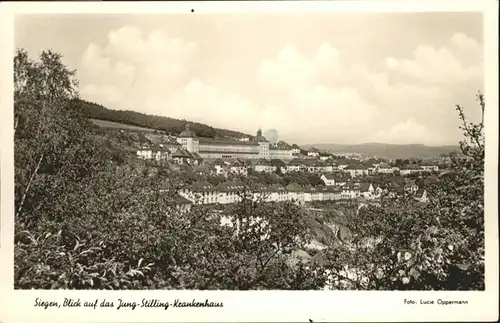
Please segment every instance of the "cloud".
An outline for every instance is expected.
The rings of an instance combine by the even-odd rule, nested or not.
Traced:
[[[374,139],[379,142],[391,143],[396,144],[411,144],[424,142],[428,142],[432,140],[432,134],[424,125],[420,124],[413,119],[410,118],[405,121],[397,124],[389,128],[389,129],[378,132]]]
[[[189,82],[181,91],[173,93],[169,98],[163,99],[159,97],[154,98],[148,101],[147,106],[150,110],[154,110],[160,105],[165,107],[162,111],[162,115],[167,115],[172,117],[183,118],[200,122],[204,122],[215,127],[224,127],[230,129],[242,130],[253,133],[256,131],[256,121],[258,117],[255,106],[238,95],[234,93],[225,93],[210,85],[198,79]]]
[[[80,60],[81,93],[83,97],[115,109],[130,109],[146,113],[203,122],[215,127],[232,129],[254,134],[258,127],[275,130],[281,140],[297,144],[328,142],[351,143],[382,141],[390,143],[403,142],[435,143],[456,138],[456,123],[449,117],[459,96],[482,82],[482,49],[478,42],[462,33],[450,34],[449,41],[440,48],[418,43],[409,57],[382,54],[374,65],[361,57],[352,57],[347,49],[335,46],[329,41],[318,42],[311,49],[290,41],[274,52],[268,51],[266,56],[241,59],[245,68],[218,74],[218,66],[223,66],[228,58],[212,52],[208,54],[202,42],[197,43],[156,30],[146,33],[133,26],[126,26],[109,32],[103,44],[95,42],[88,45]],[[233,65],[238,66],[239,56],[235,56]]]
[[[263,135],[272,143],[274,143],[278,142],[279,138],[279,135],[277,130],[275,129],[270,129],[266,131],[265,131]]]
[[[386,58],[386,65],[392,70],[406,75],[417,80],[429,83],[446,84],[470,81],[472,79],[482,78],[483,72],[483,66],[482,49],[476,41],[462,33],[455,33],[450,37],[448,45],[443,47],[437,48],[427,45],[419,45],[413,53],[413,58],[402,58],[398,59],[391,57]]]
[[[148,34],[143,33],[137,28],[133,26],[125,26],[109,32],[106,44],[102,45],[90,43],[81,57],[79,72],[83,85],[81,91],[83,96],[95,101],[110,105],[114,108],[123,109],[136,108],[143,104],[143,98],[158,94],[158,91],[163,91],[170,86],[175,85],[187,72],[190,66],[189,62],[196,57],[198,48],[196,44],[176,37],[170,37],[161,31],[153,31]]]
[[[300,134],[307,133],[308,141],[343,140],[349,140],[349,136],[359,136],[371,122],[377,107],[367,102],[357,89],[350,85],[344,86],[339,82],[340,76],[346,69],[342,67],[343,62],[339,51],[328,42],[324,42],[318,48],[313,55],[306,56],[295,47],[289,44],[284,47],[275,58],[267,58],[261,64],[258,71],[260,84],[279,93],[279,103],[264,109],[264,114],[269,120],[262,120],[263,125],[274,122],[282,137],[292,138],[296,141],[304,141]],[[338,86],[333,83],[338,82]]]

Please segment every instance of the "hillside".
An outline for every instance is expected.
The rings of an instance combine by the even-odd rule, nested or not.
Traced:
[[[379,143],[367,143],[355,145],[329,144],[316,144],[304,145],[301,147],[307,149],[313,147],[322,150],[326,150],[332,152],[360,153],[393,159],[400,158],[409,158],[413,157],[418,158],[425,158],[436,157],[442,154],[447,154],[458,150],[458,146],[449,145],[443,146],[428,146],[420,144],[409,144],[403,145]]]
[[[178,134],[184,130],[187,120],[183,120],[160,116],[148,115],[133,111],[126,110],[122,111],[109,109],[101,105],[87,101],[81,100],[82,109],[86,116],[92,119],[107,121],[114,123],[150,129],[163,131],[167,133]],[[211,138],[230,137],[242,138],[243,137],[250,137],[248,134],[226,129],[215,128],[201,123],[189,122],[191,128],[198,136]],[[102,122],[101,126],[108,126],[119,127],[119,125]]]

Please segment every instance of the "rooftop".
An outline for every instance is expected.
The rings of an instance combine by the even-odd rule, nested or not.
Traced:
[[[191,128],[190,127],[188,123],[187,125],[186,123],[185,130],[180,133],[179,137],[184,138],[193,138],[197,137],[195,133],[189,129]]]
[[[224,146],[258,146],[257,142],[248,141],[244,141],[225,139],[216,139],[203,137],[199,137],[199,144],[219,145]]]

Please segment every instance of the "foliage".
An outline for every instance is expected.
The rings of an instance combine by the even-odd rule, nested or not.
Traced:
[[[77,82],[73,72],[65,67],[59,54],[48,51],[42,52],[38,61],[32,61],[24,50],[18,50],[15,60],[15,207],[14,288],[65,289],[158,289],[166,288],[215,289],[308,289],[321,287],[324,281],[320,271],[300,264],[293,267],[288,261],[290,252],[301,247],[309,237],[299,208],[291,203],[277,206],[245,199],[225,210],[224,215],[239,219],[240,226],[222,226],[220,215],[205,207],[195,205],[191,211],[177,210],[177,187],[195,180],[191,170],[126,158],[126,154],[120,151],[121,142],[131,139],[107,133],[92,125],[82,110],[82,101],[78,100]],[[247,222],[257,216],[265,220],[263,225]],[[219,178],[208,176],[213,182]]]
[[[152,116],[133,111],[125,110],[127,111],[113,110],[109,109],[99,104],[94,103],[82,100],[81,105],[82,103],[84,114],[90,118],[109,121],[129,125],[160,130],[167,133],[178,134],[184,130],[187,121],[161,116]],[[212,128],[214,127],[199,123],[190,122],[190,128],[198,135],[196,136],[213,138],[218,137],[235,137],[240,138],[249,136],[239,132],[225,129]]]
[[[123,148],[136,139],[115,131],[112,135],[95,127],[88,119],[89,105],[78,99],[77,82],[74,71],[68,70],[59,54],[49,51],[42,52],[38,61],[32,61],[24,50],[19,50],[14,60],[15,102],[15,212],[14,283],[16,288],[123,289],[321,289],[325,285],[327,270],[334,289],[484,289],[484,125],[467,123],[461,107],[457,107],[465,136],[461,144],[462,154],[451,158],[451,172],[445,176],[430,176],[422,179],[430,199],[428,204],[419,203],[407,194],[382,198],[379,205],[335,204],[336,211],[319,218],[321,226],[333,219],[340,225],[339,231],[326,250],[315,255],[314,261],[304,262],[293,259],[314,237],[306,210],[290,202],[264,203],[265,196],[256,198],[252,193],[258,185],[297,183],[303,185],[323,184],[317,174],[249,174],[248,179],[229,177],[243,183],[246,188],[241,194],[241,202],[224,206],[218,211],[196,204],[188,211],[178,209],[176,189],[201,178],[187,167],[129,159]],[[134,113],[124,113],[127,122],[158,122],[158,126],[175,127],[167,121],[139,117]],[[226,178],[204,175],[203,179],[216,185]],[[479,102],[484,112],[484,98],[479,94]],[[381,176],[380,183],[390,182],[390,178]],[[233,225],[221,225],[222,220]]]
[[[430,202],[426,204],[418,203],[410,195],[403,193],[393,198],[383,198],[380,206],[368,206],[353,210],[347,214],[347,225],[353,234],[351,242],[341,245],[334,245],[325,252],[326,264],[336,288],[391,290],[399,289],[416,290],[484,290],[484,141],[483,122],[476,124],[467,122],[461,107],[457,106],[465,138],[460,144],[463,155],[454,157],[451,166],[451,173],[444,176],[429,178],[426,185]],[[483,114],[485,105],[482,94],[478,94],[478,98]]]

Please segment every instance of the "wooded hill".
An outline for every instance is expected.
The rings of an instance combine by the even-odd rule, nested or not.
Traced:
[[[301,147],[307,149],[313,147],[322,150],[329,151],[333,153],[356,153],[367,154],[377,156],[384,158],[396,159],[399,158],[424,158],[437,157],[441,155],[447,155],[450,153],[459,151],[459,145],[432,146],[428,146],[421,144],[397,144],[375,143],[367,143],[354,145],[350,145],[323,143],[325,144],[314,144],[304,145]]]
[[[197,136],[213,138],[228,137],[233,137],[237,138],[250,137],[249,135],[240,132],[224,129],[215,128],[205,124],[161,116],[148,115],[130,110],[115,110],[109,109],[99,104],[83,100],[80,100],[84,114],[90,118],[109,121],[134,126],[159,130],[176,135],[185,129],[185,124],[189,122],[191,130],[195,132]]]

